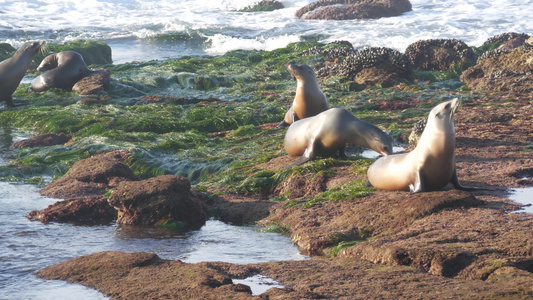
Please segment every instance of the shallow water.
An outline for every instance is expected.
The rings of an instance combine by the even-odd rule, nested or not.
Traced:
[[[516,188],[511,190],[511,194],[509,198],[514,201],[527,206],[526,206],[519,210],[518,210],[514,212],[521,213],[533,213],[533,187],[529,187],[525,188]]]
[[[358,154],[361,155],[362,157],[369,158],[376,158],[380,157],[380,154],[370,149],[364,149],[362,153]],[[396,153],[405,150],[405,147],[399,146],[393,146],[393,153]]]
[[[244,13],[235,11],[259,1],[255,0],[218,0],[212,1],[190,0],[175,1],[171,0],[99,0],[83,1],[61,0],[30,0],[26,1],[0,1],[0,42],[7,42],[17,47],[27,40],[43,39],[55,44],[78,39],[93,39],[105,41],[113,48],[114,63],[172,58],[193,54],[219,54],[238,49],[270,50],[286,46],[289,42],[314,41],[329,42],[337,40],[347,40],[357,48],[371,46],[390,47],[403,52],[409,44],[419,40],[439,38],[454,38],[462,40],[472,46],[479,46],[489,37],[506,32],[521,32],[533,35],[533,24],[530,13],[533,3],[529,0],[484,1],[480,0],[411,0],[413,10],[396,17],[371,20],[325,21],[302,21],[294,16],[295,11],[314,0],[281,0],[286,8],[270,12]]]
[[[268,290],[268,289],[276,287],[277,288],[281,288],[285,287],[281,285],[273,279],[260,274],[240,280],[234,279],[233,282],[235,284],[242,284],[250,286],[252,291],[252,295],[258,295],[262,294]]]
[[[82,286],[58,281],[48,281],[37,278],[33,273],[47,266],[79,256],[104,251],[114,251],[133,252],[144,251],[158,254],[163,259],[180,260],[192,263],[203,261],[222,261],[240,264],[255,263],[280,260],[292,260],[307,259],[298,250],[289,237],[274,233],[263,232],[257,227],[236,227],[218,221],[210,220],[199,230],[183,232],[144,227],[118,226],[114,224],[94,226],[79,226],[55,223],[45,224],[29,221],[25,216],[29,211],[43,209],[58,200],[40,196],[37,191],[38,187],[31,185],[0,182],[0,299],[64,299],[67,294],[69,299],[105,299],[100,293]],[[5,130],[0,130],[0,161],[4,163],[13,158],[13,152],[8,147],[17,139],[22,139],[25,135]]]

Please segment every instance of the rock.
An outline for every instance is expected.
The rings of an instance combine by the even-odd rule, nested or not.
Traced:
[[[522,34],[511,32],[497,35],[490,38],[486,41],[480,47],[480,49],[486,51],[478,59],[485,59],[499,56],[502,54],[507,53],[514,49],[522,46],[529,47],[527,41],[530,36],[526,34]]]
[[[252,5],[247,7],[240,10],[238,11],[243,12],[250,12],[267,11],[271,11],[281,9],[285,8],[284,7],[284,6],[281,2],[273,0],[262,0]]]
[[[324,20],[339,20],[362,19],[375,19],[379,18],[397,16],[412,10],[411,3],[407,0],[318,0],[303,7],[296,12],[296,16],[305,20],[317,19]]]
[[[218,262],[205,262],[193,264],[161,259],[157,255],[148,253],[129,253],[108,251],[81,256],[47,267],[37,272],[37,276],[50,280],[62,280],[90,287],[116,299],[530,299],[533,292],[532,286],[533,280],[530,272],[503,268],[487,280],[453,280],[439,276],[434,276],[409,267],[376,265],[360,259],[329,259],[324,257],[317,259],[281,261],[243,265]],[[250,289],[238,284],[234,284],[232,278],[243,279],[257,274],[272,277],[285,286],[284,288],[272,288],[259,296],[251,296]]]
[[[476,65],[469,68],[463,72],[460,78],[465,83],[473,90],[478,90],[498,92],[529,93],[533,92],[533,73],[532,69],[533,59],[533,48],[522,46],[505,53],[502,52],[498,55],[480,57]]]
[[[411,132],[411,133],[408,138],[409,143],[409,147],[410,149],[414,149],[417,145],[422,133],[425,128],[427,122],[427,118],[423,118],[415,123]]]
[[[408,46],[404,54],[410,59],[415,69],[419,69],[437,71],[453,71],[453,68],[460,67],[466,65],[471,65],[475,63],[475,56],[473,50],[463,42],[455,39],[433,39],[429,40],[422,40],[414,43]]]
[[[110,72],[105,69],[95,69],[91,74],[85,77],[80,80],[73,86],[72,90],[76,92],[81,95],[88,95],[97,94],[105,91],[106,87],[110,84]]]
[[[117,217],[117,211],[111,206],[109,204],[106,197],[98,196],[90,196],[92,197],[72,198],[62,201],[57,202],[40,211],[32,211],[26,216],[32,220],[37,220],[46,223],[52,222],[71,223],[87,225],[98,224],[106,224],[116,219]]]
[[[138,180],[139,179],[133,172],[124,162],[131,154],[122,150],[118,150],[96,155],[92,157],[76,162],[65,176],[59,179],[54,181],[39,191],[41,195],[56,198],[65,198],[101,195],[107,192],[111,187],[115,186],[122,181]]]
[[[207,216],[207,209],[204,203],[196,196],[191,193],[191,189],[189,181],[184,177],[173,175],[164,175],[145,180],[134,182],[121,182],[116,189],[114,189],[109,198],[109,203],[118,210],[118,217],[117,222],[121,224],[138,225],[165,225],[176,224],[178,227],[181,222],[184,226],[191,227],[200,227],[205,223]]]
[[[62,133],[58,134],[46,134],[35,136],[31,138],[19,141],[13,144],[11,148],[21,148],[30,147],[30,148],[47,146],[60,145],[64,144],[70,140],[71,136],[67,134]]]
[[[391,86],[399,83],[402,81],[412,81],[414,78],[412,64],[406,56],[399,52],[390,48],[376,47],[372,47],[360,50],[354,50],[349,46],[343,47],[327,48],[319,47],[310,49],[304,52],[303,55],[322,55],[325,61],[325,65],[317,70],[317,78],[326,78],[332,76],[341,76],[346,77],[366,87],[373,86],[379,83],[385,86]]]
[[[275,205],[275,201],[264,200],[260,200],[237,195],[226,195],[223,197],[215,197],[214,202],[209,207],[210,212],[215,215],[216,218],[223,222],[238,226],[248,224],[254,224],[258,221],[268,216],[270,208]]]

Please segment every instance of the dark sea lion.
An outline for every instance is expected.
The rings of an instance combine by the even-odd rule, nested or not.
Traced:
[[[52,88],[57,88],[70,91],[76,82],[89,75],[92,71],[88,68],[81,55],[74,51],[62,51],[64,52],[55,53],[45,57],[37,69],[39,71],[45,72],[37,77],[31,82],[31,90],[38,92],[42,92]]]
[[[366,147],[371,149],[383,155],[387,155],[392,154],[393,149],[390,137],[380,129],[372,124],[359,119],[345,109],[341,108],[332,108],[315,116],[296,121],[288,129],[284,141],[284,146],[288,155],[293,156],[302,156],[301,159],[291,166],[300,164],[313,159],[317,156],[330,156],[334,154],[338,151],[339,155],[344,156],[344,150],[346,143],[349,143]]]
[[[296,78],[297,82],[296,94],[291,107],[286,113],[283,121],[277,127],[285,127],[298,120],[314,116],[328,109],[328,103],[318,84],[314,70],[309,65],[290,64],[287,68],[292,75]]]
[[[415,149],[411,152],[395,154],[380,158],[369,167],[367,174],[369,183],[377,189],[402,191],[407,189],[412,193],[440,190],[449,183],[453,184],[456,189],[465,190],[475,190],[480,188],[465,187],[460,184],[457,177],[455,162],[455,133],[453,119],[460,103],[459,98],[454,99],[437,105],[430,111],[426,126]]]
[[[12,100],[12,96],[19,85],[30,65],[35,55],[40,51],[44,50],[45,45],[45,41],[36,41],[34,42],[26,42],[14,53],[12,57],[0,62],[0,102],[5,101],[7,106],[11,107],[15,106]]]

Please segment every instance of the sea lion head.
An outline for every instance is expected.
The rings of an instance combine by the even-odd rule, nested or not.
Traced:
[[[372,149],[377,152],[383,156],[387,156],[388,155],[393,154],[393,148],[391,138],[387,134],[380,130],[373,132],[367,132],[367,140],[368,148]]]
[[[314,71],[310,66],[303,64],[289,64],[287,67],[288,71],[298,80],[309,80],[311,79],[316,80],[316,76]]]
[[[43,52],[46,48],[46,42],[44,41],[31,41],[25,43],[17,50],[16,55],[22,55],[23,53],[31,56],[32,57],[38,53],[39,51]]]
[[[460,100],[456,97],[455,99],[442,103],[436,106],[430,111],[426,128],[432,128],[441,131],[449,132],[454,130],[453,123],[454,115],[458,108],[460,104]]]

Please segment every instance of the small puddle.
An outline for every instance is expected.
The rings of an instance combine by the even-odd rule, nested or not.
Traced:
[[[250,287],[252,291],[252,295],[260,295],[264,293],[268,290],[275,287],[277,288],[281,288],[285,287],[281,285],[278,282],[271,278],[260,274],[259,274],[243,279],[234,279],[232,280],[234,284],[242,284],[246,285]]]
[[[381,155],[380,154],[370,149],[365,149],[362,153],[358,154],[366,158],[377,158]],[[393,152],[396,153],[404,150],[407,148],[400,146],[393,146]]]
[[[526,188],[519,188],[513,189],[511,190],[511,194],[509,198],[514,201],[527,206],[525,206],[514,212],[519,213],[533,213],[533,187],[528,187]]]

